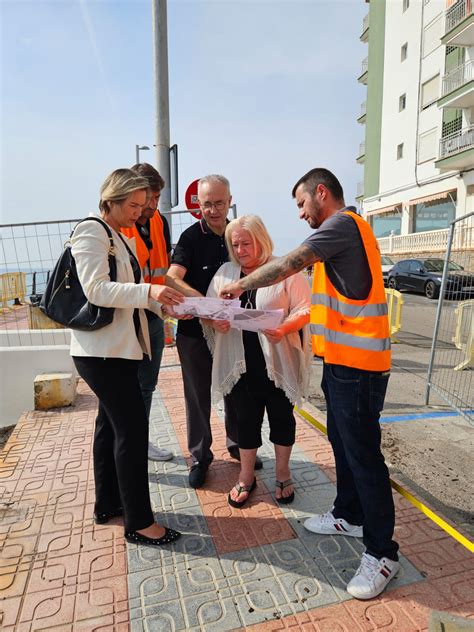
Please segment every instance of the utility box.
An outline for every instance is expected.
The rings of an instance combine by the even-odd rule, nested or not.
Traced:
[[[36,377],[34,381],[34,404],[35,410],[48,410],[54,408],[69,406],[74,403],[76,395],[76,380],[73,373],[49,373],[47,374],[41,374]]]

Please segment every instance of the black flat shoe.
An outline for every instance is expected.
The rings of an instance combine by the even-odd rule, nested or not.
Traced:
[[[165,534],[160,538],[150,538],[135,531],[127,532],[126,531],[124,535],[126,540],[131,543],[152,546],[160,546],[164,545],[169,544],[177,540],[181,537],[181,533],[169,528],[165,527]]]
[[[123,507],[119,507],[109,512],[104,512],[100,513],[94,512],[93,517],[95,524],[106,524],[112,519],[123,515]]]
[[[234,459],[240,462],[240,453],[238,447],[230,447],[232,448],[228,448],[229,455]],[[254,470],[259,470],[263,468],[263,463],[259,456],[257,454],[255,461]]]

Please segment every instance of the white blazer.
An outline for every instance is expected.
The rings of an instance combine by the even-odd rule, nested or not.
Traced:
[[[76,263],[77,273],[87,299],[94,305],[115,308],[113,320],[111,324],[94,331],[71,330],[70,355],[75,356],[88,356],[108,358],[119,358],[141,360],[145,352],[151,357],[147,319],[143,309],[151,307],[148,296],[150,284],[135,282],[129,254],[119,235],[109,226],[114,240],[117,268],[117,282],[111,282],[109,276],[108,252],[110,243],[105,228],[95,221],[85,221],[77,226],[71,239],[72,253]],[[133,318],[134,308],[139,308],[140,329],[137,338]],[[135,240],[121,235],[132,251],[136,253]]]

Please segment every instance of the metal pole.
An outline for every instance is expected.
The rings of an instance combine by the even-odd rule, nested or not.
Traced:
[[[140,145],[136,144],[136,158],[135,163],[138,164],[139,164],[140,160],[139,159],[139,146]]]
[[[439,297],[436,316],[435,325],[432,342],[429,364],[427,378],[427,382],[425,398],[425,405],[429,405],[429,400],[431,384],[431,378],[433,370],[434,360],[439,329],[440,325],[441,315],[447,281],[450,258],[455,224],[456,220],[450,224],[450,225],[446,255]]]
[[[160,202],[160,212],[169,217],[171,209],[170,168],[170,138],[169,103],[168,56],[167,25],[167,0],[152,0],[153,16],[154,67],[155,75],[156,121],[156,150],[158,171],[165,181],[165,186],[161,193]],[[170,233],[173,225],[170,221]]]

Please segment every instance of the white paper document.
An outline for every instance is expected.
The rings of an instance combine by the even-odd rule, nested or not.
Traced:
[[[239,307],[237,308],[232,308],[232,318],[230,322],[231,327],[233,328],[255,332],[268,329],[274,329],[280,325],[283,319],[284,312],[283,309],[273,310],[247,309]]]
[[[190,315],[201,318],[206,318],[216,320],[225,320],[229,321],[232,328],[251,331],[259,331],[267,329],[273,329],[279,326],[283,319],[284,313],[283,309],[273,310],[247,309],[241,307],[239,299],[227,299],[204,297],[186,297],[183,302],[173,307],[174,312],[178,315]]]
[[[178,315],[191,315],[196,317],[205,318],[216,320],[231,320],[231,308],[240,308],[240,301],[236,299],[231,300],[227,299],[203,297],[186,297],[183,302],[173,307],[174,312]]]

